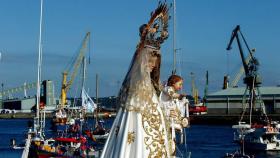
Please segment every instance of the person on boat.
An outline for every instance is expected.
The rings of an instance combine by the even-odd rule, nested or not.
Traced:
[[[64,125],[66,123],[67,117],[65,110],[62,108],[61,108],[57,110],[55,114],[54,121],[57,125],[58,124]]]
[[[73,133],[73,134],[81,132],[80,131],[80,125],[77,123],[74,124],[69,126],[71,127],[68,129],[70,129],[69,132]]]
[[[160,3],[158,8],[152,13],[152,17],[148,24],[144,24],[140,29],[140,35],[141,39],[138,45],[127,74],[124,80],[118,96],[119,109],[102,152],[101,158],[109,158],[114,157],[129,158],[166,157],[170,157],[170,151],[168,143],[168,130],[166,130],[165,118],[159,104],[159,98],[156,89],[159,85],[160,63],[161,58],[160,49],[160,45],[167,37],[167,22],[169,17],[167,5]],[[161,23],[164,27],[162,29],[154,27],[156,21]],[[159,29],[156,31],[153,29]]]
[[[102,135],[106,134],[106,129],[105,129],[103,124],[101,120],[99,121],[98,122],[95,129],[94,129],[92,133],[94,134],[92,135]]]
[[[181,94],[177,92],[182,89],[183,83],[183,78],[180,76],[173,74],[175,75],[172,75],[168,78],[167,85],[164,87],[160,97],[161,106],[163,110],[164,111],[170,127],[171,135],[173,142],[171,142],[173,151],[173,153],[175,153],[176,131],[178,131],[181,135],[181,141],[179,142],[183,143],[183,128],[188,126],[188,120],[186,117],[186,106],[188,106],[188,101],[186,98],[186,94]]]

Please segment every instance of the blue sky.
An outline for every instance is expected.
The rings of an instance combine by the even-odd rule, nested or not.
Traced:
[[[176,20],[176,37],[178,52],[178,70],[185,79],[184,90],[190,94],[190,72],[194,72],[197,86],[201,96],[205,83],[205,71],[209,70],[209,91],[214,92],[221,88],[224,74],[234,75],[239,69],[241,62],[236,42],[233,43],[233,50],[229,53],[226,49],[232,31],[238,23],[241,27],[242,32],[251,48],[256,48],[256,56],[261,63],[260,70],[264,86],[275,86],[280,83],[280,73],[278,69],[280,65],[278,51],[279,38],[280,33],[279,10],[280,2],[276,0],[217,0],[213,1],[205,0],[176,0],[177,9]],[[74,55],[79,49],[82,41],[87,31],[91,32],[90,46],[91,50],[91,63],[88,67],[87,86],[91,96],[95,95],[95,75],[99,73],[99,84],[100,96],[107,96],[116,95],[127,70],[136,46],[139,40],[138,33],[139,26],[148,21],[150,13],[157,5],[158,0],[136,0],[132,1],[126,0],[115,1],[77,0],[44,0],[43,23],[43,61],[42,78],[53,80],[56,86],[56,95],[60,95],[61,73]],[[4,84],[4,89],[20,86],[25,82],[29,83],[36,81],[37,73],[37,61],[39,32],[40,0],[0,0],[0,50],[2,54],[2,60],[0,64],[0,82]],[[170,25],[170,37],[164,44],[162,48],[163,61],[161,81],[165,81],[172,69],[172,54],[173,26],[171,18]],[[73,96],[77,95],[75,91],[76,87],[75,83],[69,95]],[[79,84],[79,78],[74,81]],[[243,85],[241,81],[239,85]]]

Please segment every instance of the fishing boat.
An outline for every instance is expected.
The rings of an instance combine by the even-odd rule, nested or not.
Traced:
[[[193,115],[200,115],[207,114],[207,106],[203,105],[205,104],[201,102],[200,103],[194,104],[190,104],[189,109],[189,113]]]
[[[95,113],[95,122],[94,129],[90,131],[92,132],[90,134],[99,142],[100,142],[104,143],[108,137],[110,132],[110,129],[106,129],[104,125],[104,120],[100,118],[99,117],[100,108],[98,106],[98,91],[99,93],[98,86],[98,73],[96,76],[96,102],[95,106],[96,109],[94,113]]]
[[[57,127],[64,127],[62,128],[58,128],[56,133],[55,133],[49,138],[44,137],[44,139],[33,139],[30,146],[29,157],[91,157],[95,156],[95,157],[99,155],[101,150],[96,147],[96,140],[94,137],[87,135],[86,130],[88,128],[85,119],[80,114],[80,117],[73,117],[69,118],[69,117],[74,115],[68,115],[69,121],[67,120],[66,124],[60,125]],[[82,89],[82,108],[77,109],[76,114],[84,111],[90,109],[94,110],[94,103],[91,99],[85,96],[88,96],[83,87]]]
[[[100,152],[95,149],[94,145],[90,144],[87,140],[87,138],[83,136],[78,136],[80,137],[59,137],[47,139],[43,141],[40,140],[32,142],[30,150],[29,157],[40,157],[38,158],[45,157],[89,157],[98,156]]]
[[[188,96],[189,101],[190,99],[189,108],[189,113],[192,115],[200,115],[207,114],[207,106],[205,106],[205,102],[201,101],[201,100],[198,94],[198,89],[196,88],[195,81],[195,76],[193,72],[191,72],[191,83],[192,81],[191,88],[192,96]],[[208,74],[206,77],[206,80],[208,80]]]
[[[63,111],[67,108],[59,108],[55,116],[57,121],[58,121],[58,125],[66,125],[65,130],[61,130],[61,133],[55,133],[58,135],[48,136],[45,135],[45,113],[44,106],[40,106],[40,91],[41,71],[42,56],[41,35],[42,20],[43,4],[43,0],[41,0],[40,30],[39,46],[38,69],[37,93],[36,112],[36,116],[34,119],[34,129],[30,128],[28,132],[27,137],[22,155],[22,158],[32,157],[83,157],[98,156],[98,153],[95,149],[94,142],[85,135],[83,134],[82,127],[84,123],[83,119],[79,118],[80,119],[73,118],[68,120],[69,116],[66,113],[70,111]]]

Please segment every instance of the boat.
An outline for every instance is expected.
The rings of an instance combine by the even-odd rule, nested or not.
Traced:
[[[24,143],[22,144],[17,145],[16,141],[14,138],[10,140],[10,145],[11,149],[17,150],[20,149],[24,149],[25,144]]]
[[[39,48],[38,67],[38,73],[37,92],[36,115],[34,119],[34,129],[30,128],[28,132],[27,137],[22,155],[22,158],[33,157],[37,157],[41,158],[46,157],[89,157],[98,156],[99,151],[95,150],[94,142],[87,138],[87,136],[83,134],[82,129],[83,124],[84,126],[84,121],[82,117],[67,119],[72,115],[67,116],[67,112],[70,112],[68,108],[60,107],[57,112],[55,116],[57,121],[57,125],[65,126],[65,129],[62,129],[61,132],[56,132],[57,135],[49,136],[47,137],[45,134],[45,111],[44,106],[40,106],[40,92],[41,70],[42,55],[41,40],[42,15],[43,5],[43,0],[41,0],[41,5],[40,28]],[[79,109],[77,114],[84,109]],[[76,109],[70,109],[71,110],[78,110]],[[89,34],[88,32],[87,38]]]
[[[42,105],[43,105],[40,98],[41,94],[41,79],[42,59],[42,29],[43,9],[43,0],[41,0],[40,3],[40,16],[39,35],[39,39],[38,56],[37,75],[37,82],[36,101],[36,114],[34,118],[33,125],[33,130],[30,126],[27,135],[27,140],[26,138],[24,149],[22,153],[22,158],[33,157],[31,154],[30,150],[32,150],[33,144],[36,141],[40,140],[45,140],[44,136],[45,136],[44,132],[45,126],[45,113],[44,106],[39,106]]]
[[[189,113],[193,115],[202,115],[207,114],[207,106],[205,106],[202,102],[200,103],[194,104],[190,104],[189,109]]]
[[[56,132],[51,136],[47,140],[45,136],[44,139],[32,140],[30,149],[29,156],[34,157],[84,157],[99,156],[101,149],[96,148],[96,139],[93,137],[89,137],[85,132],[88,127],[84,118],[85,117],[72,117],[75,115],[70,115],[68,108],[67,114],[68,118],[66,123],[60,124],[56,126],[57,128]],[[73,108],[74,112],[77,115],[84,111],[86,109],[77,109]]]
[[[98,75],[96,75],[96,99],[95,110],[96,108],[95,113],[95,122],[94,129],[90,131],[92,132],[90,133],[98,143],[99,142],[105,143],[105,142],[109,135],[110,131],[110,129],[106,129],[104,125],[104,120],[99,118],[100,107],[99,109],[98,104]]]
[[[207,106],[205,106],[205,102],[203,102],[200,98],[198,94],[198,89],[196,88],[195,81],[195,76],[193,72],[191,72],[191,83],[192,81],[191,88],[192,96],[188,96],[189,101],[190,99],[189,108],[189,113],[192,115],[200,115],[207,114]]]
[[[249,155],[245,154],[244,135],[245,135],[254,131],[251,127],[251,126],[245,123],[246,122],[241,122],[237,125],[234,125],[233,128],[235,128],[239,130],[239,135],[234,140],[239,142],[240,144],[240,150],[236,150],[235,152],[231,153],[226,153],[224,157],[225,158],[249,158],[253,157],[251,158],[255,157],[253,156],[250,157]]]
[[[88,157],[99,156],[101,150],[97,151],[93,145],[89,145],[89,143],[87,140],[87,138],[81,135],[82,136],[76,137],[59,137],[47,139],[43,141],[42,140],[34,141],[32,143],[32,149],[31,147],[29,156],[32,157],[37,157],[41,158],[46,157]]]
[[[234,140],[240,144],[244,145],[244,149],[252,150],[271,151],[280,151],[280,139],[276,136],[279,136],[279,129],[280,125],[278,121],[272,121],[267,115],[265,106],[261,96],[259,88],[261,84],[261,78],[258,72],[258,68],[259,64],[258,60],[253,56],[252,51],[249,47],[243,35],[240,30],[240,26],[238,24],[231,34],[231,38],[227,48],[230,51],[233,40],[236,38],[245,73],[244,82],[247,85],[244,93],[243,98],[242,104],[244,108],[239,121],[237,125],[233,125],[232,128],[236,130],[234,136]],[[239,36],[240,34],[249,51],[250,61],[246,62],[240,42]],[[245,123],[244,119],[246,113],[249,117],[249,123]],[[252,115],[258,116],[257,120],[252,120]],[[255,108],[258,104],[259,109]]]
[[[257,124],[257,123],[250,125],[240,121],[239,125],[235,125],[232,127],[238,131],[234,133],[234,141],[240,143],[244,141],[244,145],[246,149],[251,150],[273,151],[280,151],[280,139],[278,139],[279,134],[279,129],[280,125],[278,122],[274,121],[273,122],[265,124]]]
[[[233,153],[226,153],[224,157],[222,158],[252,158],[248,155],[243,154],[238,151],[237,151]]]

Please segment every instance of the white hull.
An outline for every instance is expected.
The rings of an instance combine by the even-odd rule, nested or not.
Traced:
[[[237,129],[237,133],[235,133],[234,140],[241,143],[243,140],[245,149],[250,150],[272,151],[280,151],[280,139],[277,138],[278,134],[279,136],[279,131],[278,124],[273,127],[271,126],[265,126],[258,128],[254,128],[247,124],[242,124],[242,123],[238,125],[234,125],[233,128]]]
[[[107,139],[109,135],[109,133],[107,133],[103,135],[93,135],[94,138],[98,140],[103,139]]]
[[[245,141],[244,143],[245,149],[252,150],[270,151],[280,151],[280,148],[279,143],[272,143],[264,144],[266,143],[261,143],[247,142]]]

